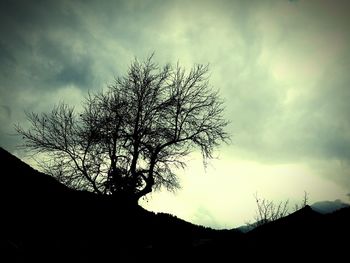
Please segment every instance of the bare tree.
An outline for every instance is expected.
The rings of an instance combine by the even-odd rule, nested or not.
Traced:
[[[172,191],[180,186],[173,168],[185,166],[184,157],[198,147],[201,151],[205,162],[208,158],[212,158],[213,150],[222,142],[227,142],[229,138],[224,129],[228,123],[223,117],[223,103],[217,92],[210,89],[208,82],[208,65],[195,65],[187,74],[180,65],[159,67],[150,56],[145,62],[135,60],[131,65],[126,75],[116,79],[115,83],[104,92],[90,94],[85,98],[83,111],[76,115],[74,108],[61,103],[50,112],[41,114],[31,113],[26,115],[32,126],[26,130],[17,124],[16,131],[23,136],[25,142],[23,146],[37,153],[44,153],[47,157],[42,164],[45,169],[62,182],[76,189],[85,189],[101,194],[123,196],[135,201],[154,190],[163,186]]]
[[[276,220],[286,216],[290,214],[289,207],[289,200],[282,202],[276,203],[270,200],[264,198],[260,198],[256,192],[254,196],[257,206],[257,210],[254,219],[254,223],[247,222],[248,229],[252,229],[265,224]],[[309,195],[305,190],[301,203],[299,204],[295,204],[294,211],[296,211],[308,205]]]
[[[254,223],[250,224],[249,222],[248,225],[250,228],[254,228],[265,224],[276,220],[286,216],[289,214],[288,206],[289,200],[282,202],[277,203],[277,204],[272,201],[268,200],[267,199],[258,197],[257,192],[254,196],[256,201],[257,207],[257,211],[254,219]]]
[[[307,206],[309,202],[309,194],[305,191],[304,190],[304,194],[300,204],[295,204],[294,209],[294,211],[298,211],[298,210],[303,208]]]

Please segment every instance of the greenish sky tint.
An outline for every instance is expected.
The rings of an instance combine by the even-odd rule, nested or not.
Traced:
[[[13,135],[13,124],[18,122],[26,126],[24,111],[45,112],[61,100],[79,106],[83,96],[90,90],[98,90],[113,82],[115,76],[124,74],[134,57],[142,59],[155,51],[155,59],[161,64],[179,62],[189,68],[195,63],[210,64],[212,86],[220,89],[222,97],[226,100],[226,116],[231,122],[229,130],[232,135],[232,144],[218,149],[219,160],[213,160],[206,171],[202,168],[200,159],[196,153],[191,156],[188,169],[180,172],[183,187],[176,195],[165,193],[152,194],[145,202],[145,207],[158,211],[170,212],[193,222],[218,227],[232,227],[244,223],[251,218],[255,210],[253,194],[257,191],[268,198],[278,200],[290,198],[292,202],[302,198],[304,190],[309,192],[311,201],[342,199],[346,201],[350,188],[350,34],[348,27],[350,23],[350,3],[346,1],[307,0],[293,1],[228,1],[124,1],[0,1],[0,145],[18,155],[24,156],[14,148],[21,140]]]

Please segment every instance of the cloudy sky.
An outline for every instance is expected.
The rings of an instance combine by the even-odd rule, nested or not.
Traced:
[[[55,104],[62,101],[79,107],[82,98],[90,90],[98,90],[113,82],[115,76],[124,74],[134,57],[144,59],[155,50],[155,60],[161,64],[178,62],[189,68],[195,63],[210,64],[210,82],[213,87],[218,88],[226,102],[226,116],[231,122],[228,130],[232,136],[232,143],[218,148],[217,159],[211,161],[207,169],[203,169],[199,152],[190,156],[187,170],[179,172],[183,187],[175,194],[163,192],[150,195],[142,204],[150,210],[169,212],[192,222],[219,228],[237,227],[253,218],[255,210],[254,193],[271,200],[280,201],[289,199],[292,204],[302,199],[305,190],[309,193],[310,202],[340,199],[348,202],[350,189],[350,39],[350,3],[346,1],[301,0],[297,1],[278,0],[274,1],[226,1],[222,0],[208,1],[124,1],[0,1],[0,146],[29,161],[25,154],[15,149],[21,139],[13,135],[13,123],[26,125],[24,111],[46,112]]]

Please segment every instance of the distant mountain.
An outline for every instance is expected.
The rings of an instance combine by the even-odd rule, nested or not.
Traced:
[[[311,205],[311,208],[315,211],[320,213],[323,214],[331,213],[337,210],[347,207],[349,207],[349,204],[345,203],[338,199],[334,201],[320,201],[315,203]]]
[[[242,233],[246,233],[252,230],[253,228],[254,230],[254,226],[250,225],[246,224],[248,225],[243,225],[239,227],[237,227],[237,230],[241,231]]]

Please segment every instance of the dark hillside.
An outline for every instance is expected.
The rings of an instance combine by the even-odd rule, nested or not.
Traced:
[[[130,256],[138,256],[134,251],[144,248],[162,248],[169,249],[199,246],[206,240],[210,239],[216,231],[203,227],[194,225],[178,218],[167,214],[155,214],[145,210],[139,206],[131,207],[124,204],[107,196],[99,196],[88,192],[71,190],[53,178],[34,169],[0,147],[0,164],[2,168],[0,174],[2,190],[0,194],[0,201],[3,217],[3,223],[1,227],[1,245],[7,253],[19,256],[37,255],[44,251],[64,257],[73,255],[78,258],[105,257],[110,258],[123,257],[130,251]],[[117,255],[111,255],[105,251],[114,251]]]
[[[244,239],[243,246],[256,250],[258,254],[262,251],[269,251],[272,247],[276,252],[284,254],[291,253],[291,250],[297,250],[299,254],[294,254],[294,256],[301,254],[306,255],[311,255],[315,257],[326,256],[343,257],[348,245],[346,241],[349,237],[350,209],[346,208],[339,210],[333,214],[323,215],[311,209],[310,205],[303,208],[285,217],[257,228],[247,233]]]
[[[146,259],[149,255],[150,259],[161,258],[161,254],[153,252],[159,250],[171,253],[171,259],[183,259],[184,252],[191,248],[198,248],[191,251],[195,259],[207,259],[207,255],[215,255],[217,261],[223,260],[230,256],[250,258],[261,257],[268,259],[273,253],[292,254],[296,251],[314,256],[316,250],[326,254],[343,256],[347,248],[347,240],[350,235],[350,207],[344,208],[330,214],[323,215],[314,211],[308,206],[285,217],[257,228],[245,234],[235,230],[217,230],[195,225],[168,214],[150,212],[139,206],[129,206],[107,196],[99,196],[88,192],[71,190],[51,177],[35,170],[0,147],[0,180],[1,184],[0,201],[2,222],[0,226],[1,255],[12,259],[23,260],[40,258],[47,260],[48,255],[58,261],[72,260],[81,261],[104,261],[122,258],[133,259],[137,258]]]

